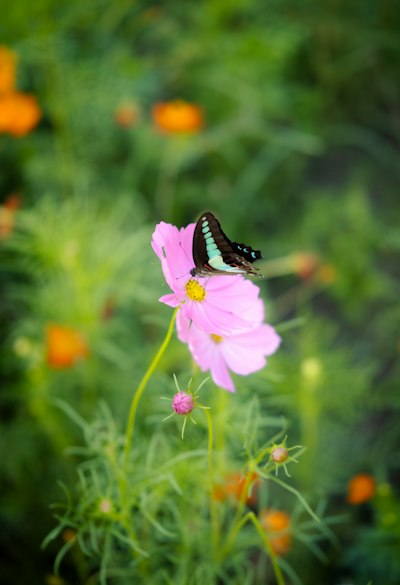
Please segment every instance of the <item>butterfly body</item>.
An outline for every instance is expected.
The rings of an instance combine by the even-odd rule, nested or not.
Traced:
[[[195,267],[191,271],[192,276],[201,276],[243,274],[261,275],[252,265],[253,262],[261,258],[261,253],[242,243],[233,242],[225,235],[217,218],[210,212],[205,212],[199,219],[195,228],[193,240],[193,256]]]

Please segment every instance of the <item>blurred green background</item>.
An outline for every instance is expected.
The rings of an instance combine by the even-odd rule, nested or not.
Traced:
[[[247,379],[236,377],[238,392],[225,400],[234,424],[240,426],[240,412],[257,395],[260,411],[273,420],[283,420],[291,443],[307,447],[299,465],[291,468],[291,481],[307,500],[323,507],[332,520],[330,536],[321,537],[317,547],[295,539],[285,561],[293,569],[288,584],[400,584],[399,418],[399,293],[400,205],[400,2],[247,0],[196,3],[168,2],[17,0],[1,10],[0,43],[17,54],[16,81],[17,90],[34,96],[42,114],[36,126],[22,136],[0,131],[1,422],[1,583],[40,585],[97,583],[96,561],[84,561],[75,550],[67,554],[57,577],[52,564],[64,541],[61,536],[41,551],[40,544],[56,523],[50,505],[65,498],[58,479],[72,491],[77,482],[76,455],[68,447],[83,445],[82,432],[66,413],[66,403],[88,423],[110,411],[123,432],[132,393],[162,338],[171,313],[157,298],[169,291],[149,242],[156,223],[163,220],[184,227],[208,208],[217,214],[229,236],[263,251],[261,287],[269,321],[278,328],[284,343],[263,371]],[[166,411],[157,397],[173,394],[172,371],[183,383],[191,376],[188,348],[174,341],[139,411],[143,445],[150,444]],[[154,118],[154,105],[178,100],[198,108],[204,123],[190,132],[162,131]],[[52,323],[77,333],[71,344],[83,343],[77,363],[56,365],[49,352]],[[360,472],[373,476],[377,490],[371,501],[353,507],[346,502],[346,483]],[[238,573],[214,583],[274,583],[255,574],[246,581]],[[170,451],[184,451],[178,432]],[[142,583],[120,575],[109,583]],[[261,424],[264,440],[276,433]],[[160,577],[154,583],[189,583]],[[196,434],[192,448],[205,440]],[[214,388],[207,395],[220,395],[224,391]]]

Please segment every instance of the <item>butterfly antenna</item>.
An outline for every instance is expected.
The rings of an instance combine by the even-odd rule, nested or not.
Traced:
[[[190,270],[189,272],[185,273],[184,274],[174,278],[177,280],[183,278],[184,276],[188,276],[190,274]]]
[[[191,263],[193,263],[193,261],[187,254],[185,250],[182,245],[182,243],[183,242],[179,241],[179,245],[181,248],[188,261]]]
[[[191,264],[192,262],[192,260],[190,259],[182,245],[182,243],[183,242],[179,241],[179,245],[187,259]],[[190,274],[191,274],[191,271],[188,272],[178,277],[176,277],[176,281],[177,280],[181,278]]]

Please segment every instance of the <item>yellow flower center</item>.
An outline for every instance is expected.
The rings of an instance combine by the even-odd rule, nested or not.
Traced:
[[[210,335],[214,342],[217,344],[221,343],[223,341],[223,337],[216,334],[212,334]]]
[[[201,302],[203,301],[206,295],[206,291],[205,290],[196,280],[192,279],[190,279],[187,283],[185,289],[186,287],[186,293],[190,300]]]

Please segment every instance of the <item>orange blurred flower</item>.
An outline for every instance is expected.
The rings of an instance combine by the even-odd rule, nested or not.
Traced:
[[[30,132],[37,124],[41,116],[41,111],[34,96],[17,91],[15,87],[16,71],[16,55],[6,47],[0,45],[0,133],[7,133],[17,137],[23,136]]]
[[[335,267],[328,263],[324,262],[320,256],[311,252],[300,252],[292,255],[291,259],[293,264],[294,270],[298,275],[301,278],[305,280],[310,280],[312,279],[322,284],[331,284],[337,279],[337,272]]]
[[[18,194],[13,194],[8,197],[3,203],[0,207],[0,240],[6,239],[12,232],[14,225],[14,218],[16,211],[21,205],[21,198]]]
[[[128,128],[135,124],[138,121],[140,112],[138,107],[135,103],[131,102],[120,105],[115,112],[115,121],[120,127]]]
[[[353,505],[357,505],[363,503],[372,499],[375,494],[376,490],[376,483],[374,478],[369,474],[365,473],[361,473],[352,477],[348,484],[347,489],[347,502]]]
[[[0,93],[5,93],[13,91],[15,89],[16,67],[16,57],[15,53],[11,51],[5,46],[0,46]]]
[[[79,332],[72,328],[55,324],[50,324],[47,329],[47,362],[49,366],[58,369],[67,368],[73,366],[78,360],[89,356],[89,350],[85,341]]]
[[[258,474],[254,472],[250,472],[245,475],[241,473],[237,472],[236,473],[232,473],[227,476],[225,483],[214,486],[213,492],[213,496],[216,501],[222,502],[226,501],[230,497],[237,501],[240,501],[244,499],[247,505],[253,505],[256,501],[256,496],[255,492],[259,482]],[[244,489],[246,489],[246,494],[244,493]],[[249,493],[251,487],[251,493]]]
[[[169,133],[194,133],[199,131],[203,125],[203,114],[201,108],[196,105],[188,103],[184,101],[177,100],[163,103],[158,103],[153,106],[152,113],[154,121],[159,130]]]
[[[39,121],[41,116],[41,112],[35,97],[31,95],[18,92],[12,92],[0,95],[0,132],[8,133],[16,137],[24,136],[28,133],[36,126]]]
[[[15,211],[20,208],[22,203],[22,199],[20,195],[17,193],[13,193],[7,197],[3,204],[6,207],[11,211]]]
[[[320,264],[320,257],[316,254],[309,252],[300,252],[293,255],[292,258],[295,272],[299,275],[299,277],[306,280],[311,278],[314,274]]]
[[[260,512],[260,522],[266,533],[273,551],[277,555],[285,555],[290,550],[292,539],[290,528],[291,527],[290,518],[287,513],[279,510],[267,509]]]

